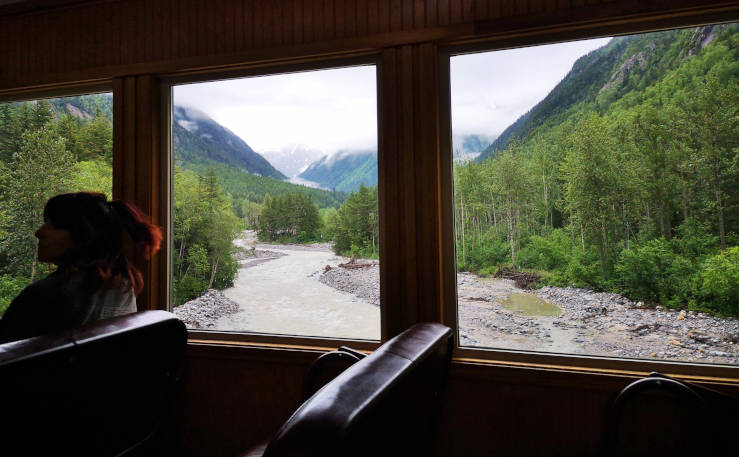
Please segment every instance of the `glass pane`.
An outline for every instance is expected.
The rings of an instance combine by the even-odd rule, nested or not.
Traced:
[[[112,133],[113,99],[110,93],[87,95],[0,104],[0,317],[23,288],[32,282],[43,278],[56,268],[51,264],[39,263],[36,258],[37,241],[33,234],[43,223],[43,210],[48,198],[61,193],[83,191],[104,192],[110,200],[112,196]]]
[[[374,66],[353,67],[254,77],[175,86],[173,90],[172,144],[174,159],[174,192],[173,309],[191,328],[215,330],[378,340],[380,336],[378,242],[376,70]]]
[[[450,58],[454,156],[454,188],[460,344],[466,346],[736,364],[739,360],[739,186],[737,119],[739,76],[737,23],[454,56]]]

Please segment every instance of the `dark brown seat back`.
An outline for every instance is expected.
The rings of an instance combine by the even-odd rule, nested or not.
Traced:
[[[264,456],[271,457],[321,456],[326,457],[350,456],[354,457],[373,456],[429,456],[442,388],[445,382],[451,357],[452,333],[449,328],[437,323],[424,323],[416,325],[384,344],[370,355],[354,364],[318,391],[302,405],[283,426],[265,450]]]
[[[171,430],[173,405],[181,375],[187,332],[184,324],[172,314],[162,311],[148,311],[96,322],[76,329],[0,345],[0,394],[3,398],[0,416],[0,429],[3,435],[0,453],[13,449],[21,455],[88,455],[92,456],[137,455],[162,455],[168,451],[164,430]]]

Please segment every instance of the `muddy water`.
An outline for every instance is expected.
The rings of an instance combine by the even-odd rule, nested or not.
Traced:
[[[528,316],[558,316],[562,314],[562,310],[558,307],[530,293],[512,293],[502,303],[505,308],[511,311]]]
[[[268,248],[288,255],[248,268],[240,269],[232,288],[223,291],[225,295],[240,304],[239,312],[219,319],[215,326],[220,330],[233,330],[263,333],[365,339],[379,340],[380,335],[380,317],[379,308],[352,296],[335,290],[319,282],[313,275],[321,271],[328,264],[334,266],[341,260],[326,249],[308,250],[290,249],[290,246],[270,246]]]

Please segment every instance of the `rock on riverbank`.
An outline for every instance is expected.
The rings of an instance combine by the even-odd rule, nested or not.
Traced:
[[[379,279],[379,266],[376,264],[366,267],[350,269],[341,268],[337,266],[323,272],[319,278],[320,282],[333,288],[353,295],[373,305],[378,306],[380,302]]]
[[[716,363],[739,364],[739,320],[732,318],[720,318],[690,311],[667,310],[662,307],[648,308],[642,302],[635,303],[620,295],[575,288],[544,287],[530,292],[542,299],[559,307],[563,312],[557,316],[528,316],[513,312],[502,305],[511,294],[527,293],[516,288],[511,280],[481,278],[473,274],[459,272],[457,285],[461,343],[468,346],[491,347],[540,351],[600,355],[615,357],[682,360]],[[379,266],[349,270],[336,268],[323,272],[318,279],[324,284],[379,305]]]
[[[216,320],[223,316],[237,312],[239,309],[239,305],[219,291],[214,289],[209,289],[200,297],[187,302],[173,309],[174,314],[184,322],[188,328],[199,329],[214,329]]]

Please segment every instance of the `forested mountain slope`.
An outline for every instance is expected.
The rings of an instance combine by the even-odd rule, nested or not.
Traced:
[[[325,156],[313,163],[297,177],[318,183],[323,188],[346,192],[350,192],[358,190],[361,184],[371,187],[377,185],[377,152],[373,150],[344,150]]]
[[[645,302],[739,316],[739,87],[739,27],[736,23],[618,37],[578,60],[569,74],[539,103],[502,133],[477,161],[454,165],[455,219],[459,267],[485,274],[495,272],[500,265],[536,270],[544,282],[614,291]]]
[[[246,199],[260,204],[266,194],[276,195],[297,192],[310,197],[320,207],[338,207],[347,196],[341,192],[331,192],[299,186],[283,181],[284,176],[259,154],[255,152],[241,139],[199,110],[177,106],[174,110],[173,134],[176,165],[204,176],[213,167],[221,186],[236,200]],[[55,115],[59,120],[59,128],[64,129],[66,124],[84,122],[88,124],[83,140],[87,138],[94,138],[97,144],[104,144],[109,155],[112,150],[112,133],[110,125],[112,118],[112,94],[91,95],[50,99],[50,105]],[[72,150],[81,149],[87,156],[92,147],[76,147],[76,137],[67,134],[67,141]],[[94,143],[88,139],[86,143]]]
[[[285,175],[278,171],[263,157],[257,153],[243,140],[202,112],[192,107],[175,106],[173,112],[173,138],[177,159],[187,162],[198,163],[205,161],[213,161],[234,167],[250,173],[277,179],[286,179]]]
[[[559,124],[579,110],[592,109],[601,114],[608,112],[612,104],[627,95],[642,92],[670,71],[676,68],[688,57],[694,55],[714,40],[720,32],[736,25],[710,25],[703,27],[648,33],[615,38],[601,48],[591,52],[577,60],[570,71],[563,79],[545,98],[503,131],[497,139],[477,158],[477,162],[483,162],[500,150],[505,149],[514,138],[524,139],[539,127],[548,128]]]

